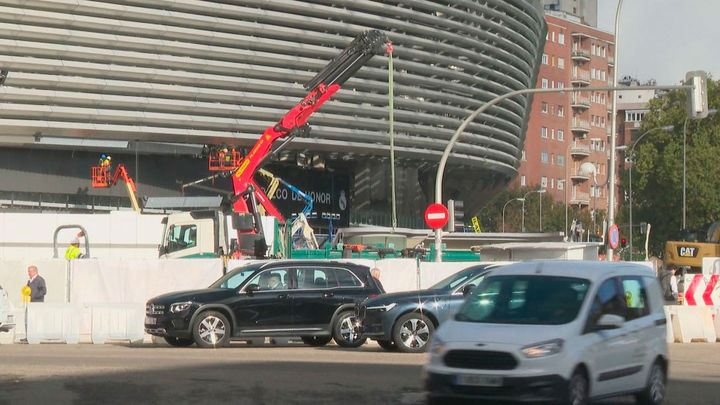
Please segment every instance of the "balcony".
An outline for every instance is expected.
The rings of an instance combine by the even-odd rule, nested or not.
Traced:
[[[615,63],[614,56],[608,56],[607,61],[608,65],[614,67]]]
[[[590,148],[588,144],[582,142],[574,141],[571,146],[570,151],[571,154],[575,156],[589,156],[590,154]]]
[[[569,201],[571,205],[578,205],[580,206],[585,205],[589,205],[590,200],[589,193],[585,192],[573,192],[571,196]]]
[[[571,131],[576,132],[584,133],[584,134],[589,132],[590,128],[589,122],[586,120],[582,120],[575,117],[571,122]]]
[[[589,49],[585,49],[578,47],[576,48],[574,47],[571,54],[571,58],[576,61],[585,62],[586,62],[590,61],[590,53]]]
[[[576,93],[574,93],[572,97],[571,103],[571,107],[581,109],[586,109],[590,108],[590,101],[588,97],[583,97]]]
[[[584,173],[579,170],[580,165],[578,161],[578,163],[575,167],[570,174],[570,176],[571,180],[579,182],[583,182],[589,180],[590,178],[588,174]]]
[[[591,84],[590,83],[590,72],[585,70],[579,69],[577,69],[572,72],[571,81],[572,84],[587,85]]]

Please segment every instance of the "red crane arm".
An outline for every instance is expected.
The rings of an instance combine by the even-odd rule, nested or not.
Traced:
[[[235,211],[242,213],[254,212],[254,208],[248,205],[247,194],[251,192],[255,194],[255,198],[270,214],[282,220],[283,217],[253,180],[254,174],[265,158],[271,154],[271,150],[275,141],[281,138],[288,138],[274,152],[278,151],[299,133],[310,130],[306,125],[310,116],[339,89],[342,84],[358,70],[375,54],[382,50],[382,45],[388,42],[386,35],[379,30],[370,30],[362,33],[355,38],[349,46],[304,86],[311,89],[305,98],[283,116],[275,125],[268,127],[250,151],[243,159],[233,174],[232,178],[234,193],[237,198],[233,206]]]

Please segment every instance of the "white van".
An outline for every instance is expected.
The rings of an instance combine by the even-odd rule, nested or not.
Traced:
[[[458,398],[522,401],[548,401],[565,404],[585,404],[591,399],[635,393],[637,401],[643,404],[659,404],[664,399],[668,366],[665,317],[659,283],[650,269],[640,265],[618,262],[545,261],[517,263],[504,267],[502,272],[488,276],[465,301],[452,320],[443,323],[433,337],[424,374],[429,403],[442,403],[445,399]]]
[[[0,285],[0,332],[8,332],[15,327],[15,324],[13,312],[14,309],[12,304],[7,295],[6,291]]]

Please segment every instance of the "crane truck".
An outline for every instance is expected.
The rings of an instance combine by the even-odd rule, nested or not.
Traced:
[[[286,223],[286,218],[275,206],[267,195],[253,178],[266,160],[281,150],[298,135],[305,136],[311,131],[307,122],[312,114],[338,91],[340,87],[376,54],[380,53],[389,42],[386,34],[378,30],[369,30],[359,34],[353,41],[322,70],[304,86],[310,92],[275,124],[267,128],[247,154],[239,159],[234,151],[230,151],[232,190],[232,215],[205,212],[196,214],[184,212],[169,215],[164,219],[165,229],[159,252],[161,257],[186,257],[184,245],[192,245],[195,256],[204,254],[262,257],[279,255],[279,242],[283,239],[277,232],[278,224]],[[201,234],[213,239],[212,250],[199,247]],[[229,238],[220,236],[226,233],[230,223],[237,234],[236,244]],[[224,160],[217,160],[219,166],[225,166]],[[260,207],[267,214],[263,218]],[[268,225],[277,231],[271,232]]]

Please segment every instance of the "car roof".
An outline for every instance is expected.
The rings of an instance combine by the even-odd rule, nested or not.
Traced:
[[[592,281],[597,281],[612,275],[635,276],[654,276],[653,272],[649,267],[639,264],[624,262],[579,261],[578,261],[529,261],[514,263],[503,267],[502,272],[498,274],[503,276],[514,275],[533,275],[556,276],[572,277],[588,279]]]

